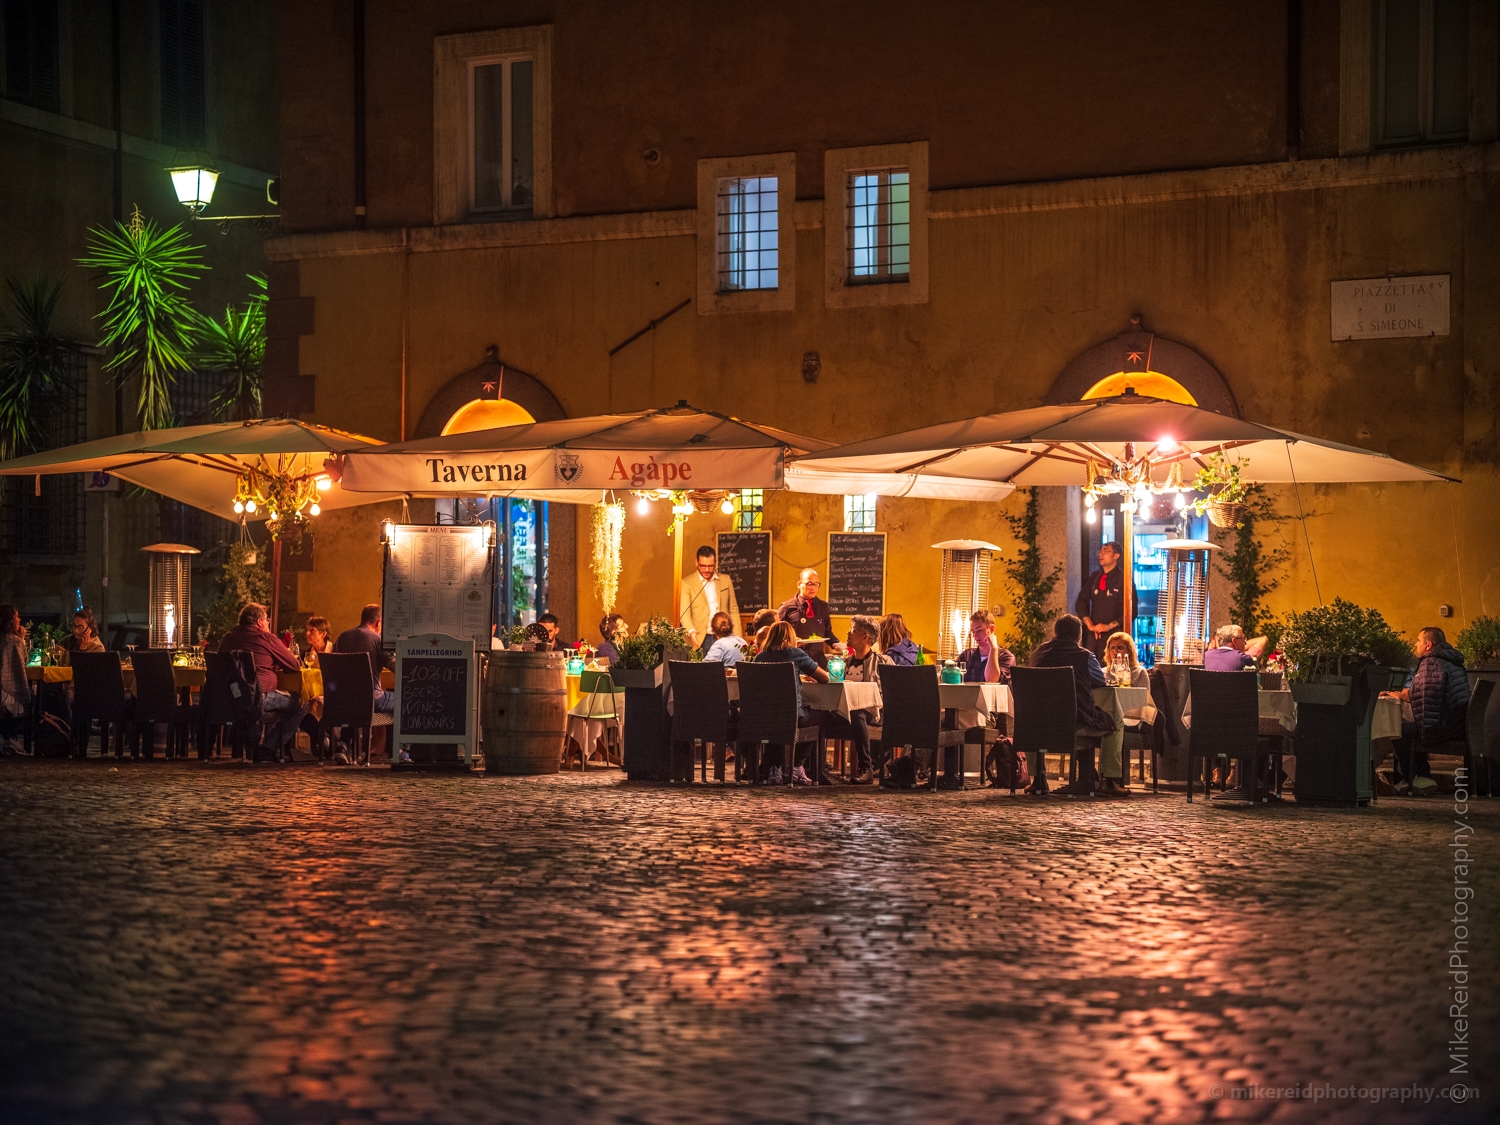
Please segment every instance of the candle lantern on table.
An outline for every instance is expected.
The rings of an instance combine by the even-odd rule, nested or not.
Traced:
[[[189,645],[191,638],[191,556],[201,553],[198,549],[183,544],[159,543],[142,548],[149,557],[148,643],[151,648],[172,649]]]
[[[1160,599],[1158,663],[1201,664],[1209,635],[1209,562],[1212,551],[1221,549],[1211,542],[1177,538],[1160,543],[1158,549],[1168,551],[1168,557]]]
[[[996,545],[980,540],[948,540],[932,546],[943,551],[942,560],[939,625],[939,659],[955,659],[970,643],[969,623],[971,614],[988,605],[991,559],[1002,550]]]

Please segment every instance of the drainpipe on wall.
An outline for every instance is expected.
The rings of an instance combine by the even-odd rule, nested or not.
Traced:
[[[354,135],[354,192],[355,196],[354,219],[356,229],[363,229],[366,225],[366,119],[365,44],[365,0],[355,0],[353,18]]]

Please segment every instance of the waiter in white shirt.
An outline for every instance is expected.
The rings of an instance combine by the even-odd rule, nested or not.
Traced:
[[[716,553],[713,547],[703,544],[696,551],[696,572],[681,579],[681,612],[679,625],[688,631],[695,646],[701,646],[705,639],[711,636],[711,622],[714,615],[721,611],[728,614],[735,636],[741,633],[741,623],[732,581],[729,577],[716,572]]]

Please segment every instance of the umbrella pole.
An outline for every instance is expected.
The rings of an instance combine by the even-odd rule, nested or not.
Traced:
[[[281,583],[282,555],[282,543],[280,538],[274,538],[272,546],[271,605],[270,609],[271,617],[271,628],[273,633],[279,633],[279,602]]]
[[[1133,620],[1134,616],[1133,593],[1133,503],[1122,504],[1123,518],[1123,539],[1122,612],[1121,628],[1134,642]]]
[[[683,547],[683,527],[685,520],[674,513],[673,536],[674,544],[673,551],[674,560],[672,582],[672,603],[673,607],[671,624],[674,628],[680,623],[681,613],[681,590]]]

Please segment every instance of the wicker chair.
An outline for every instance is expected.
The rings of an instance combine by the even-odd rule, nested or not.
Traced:
[[[688,782],[692,781],[692,770],[699,744],[703,746],[701,779],[706,782],[710,744],[716,748],[715,778],[722,783],[725,779],[725,748],[730,739],[728,682],[722,662],[674,662],[669,663],[672,697],[672,722],[668,764],[668,783],[678,779],[675,754],[677,746],[684,742],[689,744]]]
[[[363,652],[349,653],[324,653],[318,658],[324,685],[324,712],[322,722],[326,731],[341,727],[353,729],[353,759],[368,766],[370,762],[371,733],[374,727],[392,725],[393,715],[374,712],[374,682],[369,655]],[[395,746],[391,755],[394,761]]]
[[[1017,666],[1010,671],[1014,718],[1014,752],[1037,755],[1036,779],[1045,779],[1045,753],[1066,753],[1070,759],[1069,782],[1076,784],[1079,773],[1078,755],[1080,741],[1091,758],[1101,739],[1078,734],[1077,696],[1074,671],[1071,667],[1039,668]],[[1084,771],[1085,782],[1089,777],[1091,769]]]
[[[215,755],[225,732],[230,736],[232,758],[241,758],[259,744],[261,727],[258,719],[260,713],[258,681],[252,654],[241,649],[227,653],[207,653],[205,658],[206,680],[200,697],[198,738],[200,761]],[[232,696],[231,685],[242,682],[250,686],[253,696],[251,702],[243,704]],[[251,710],[257,717],[255,724],[244,723],[240,717]]]
[[[1205,765],[1205,794],[1209,792],[1209,761],[1216,757],[1239,759],[1241,784],[1253,794],[1257,781],[1259,731],[1257,678],[1253,671],[1223,672],[1192,668],[1190,672],[1192,707],[1187,778],[1187,800],[1192,801],[1193,758],[1203,758]]]
[[[95,721],[100,722],[101,756],[108,755],[111,726],[115,734],[115,754],[117,758],[123,756],[128,726],[132,718],[132,699],[125,694],[120,655],[116,652],[91,653],[77,652],[71,656],[74,691],[73,711],[75,740],[80,756],[87,757],[87,744]]]
[[[187,757],[190,726],[194,709],[179,703],[169,650],[136,651],[132,661],[135,680],[135,700],[133,720],[139,751],[148,759],[154,756],[156,723],[166,724],[166,757]]]
[[[885,760],[904,748],[909,754],[923,748],[932,752],[929,787],[936,791],[941,751],[956,748],[960,756],[959,778],[962,785],[962,754],[965,738],[964,730],[943,730],[942,725],[942,709],[939,688],[939,669],[934,665],[912,666],[884,665],[879,671],[883,703],[880,774],[883,778]]]
[[[1480,785],[1475,766],[1480,762],[1485,763],[1483,795],[1492,796],[1492,762],[1486,754],[1485,717],[1495,685],[1493,680],[1481,680],[1474,684],[1466,712],[1465,738],[1431,745],[1419,745],[1415,747],[1429,754],[1457,755],[1463,757],[1468,783],[1468,791],[1475,796],[1480,795]]]
[[[739,721],[737,737],[740,748],[751,757],[751,778],[753,786],[760,784],[761,756],[766,747],[774,745],[783,748],[783,770],[789,772],[794,746],[811,743],[818,747],[816,762],[821,758],[821,734],[819,725],[800,726],[797,702],[797,674],[794,664],[779,661],[762,663],[742,661],[736,665],[739,694]]]

